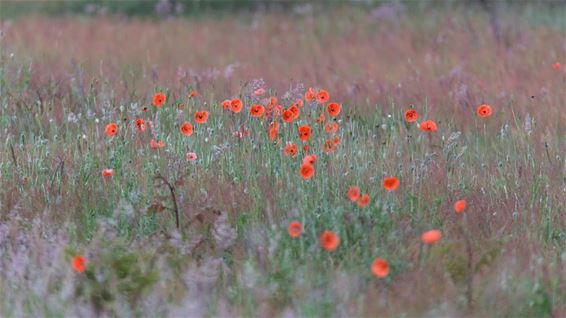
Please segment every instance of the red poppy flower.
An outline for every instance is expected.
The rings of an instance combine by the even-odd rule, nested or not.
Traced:
[[[194,152],[188,152],[186,155],[186,160],[189,161],[196,161],[197,159],[198,158],[196,153]]]
[[[321,247],[330,252],[334,251],[338,246],[340,241],[338,235],[335,233],[331,231],[324,231],[320,236],[320,241]]]
[[[420,129],[427,132],[435,132],[438,130],[437,125],[434,121],[430,120],[425,120],[427,121],[423,121],[420,125]]]
[[[284,152],[286,156],[290,156],[293,158],[295,158],[297,154],[297,147],[296,145],[292,143],[289,143],[285,146],[284,151]]]
[[[348,191],[347,194],[348,197],[350,201],[355,202],[357,201],[361,194],[361,191],[359,187],[357,186],[351,186]]]
[[[399,184],[400,183],[398,178],[393,176],[389,176],[391,177],[385,177],[383,180],[383,184],[384,188],[388,191],[392,191],[398,188]]]
[[[231,104],[230,105],[231,109],[234,113],[238,113],[242,110],[243,106],[243,102],[238,98],[235,98],[231,100]]]
[[[135,123],[136,127],[136,129],[140,132],[144,132],[146,128],[146,124],[144,119],[138,118]]]
[[[154,140],[156,139],[151,139],[150,144],[150,148],[155,149],[163,148],[165,145],[165,144],[162,140],[158,141]]]
[[[322,89],[316,94],[317,103],[324,103],[328,101],[329,99],[329,94],[326,90]]]
[[[189,98],[191,98],[195,97],[199,95],[197,91],[196,90],[192,90],[189,94]]]
[[[364,194],[358,199],[357,203],[359,207],[363,208],[367,206],[369,204],[370,200],[369,194]]]
[[[303,163],[301,166],[300,171],[300,175],[306,180],[312,178],[314,175],[314,166],[309,163]]]
[[[372,265],[371,270],[374,276],[378,278],[384,278],[388,275],[390,270],[389,267],[389,263],[384,259],[380,258],[376,258],[373,262]]]
[[[116,135],[118,131],[118,127],[116,123],[109,123],[105,128],[105,132],[108,137],[112,137]]]
[[[265,109],[263,105],[258,105],[260,104],[251,106],[250,111],[250,115],[253,117],[261,117],[264,113]]]
[[[325,124],[325,131],[329,134],[336,133],[338,130],[339,126],[337,122],[333,121],[329,122],[330,123]]]
[[[283,114],[282,118],[284,122],[291,123],[295,118],[295,116],[293,112],[289,109],[288,109],[284,111]]]
[[[76,255],[72,260],[71,264],[73,269],[78,273],[83,273],[86,269],[86,259],[82,256],[80,255]]]
[[[309,140],[311,134],[311,130],[310,126],[306,125],[303,125],[298,128],[299,136],[300,134],[300,139],[304,142],[308,141],[308,138]]]
[[[440,239],[441,237],[441,232],[437,230],[429,230],[431,231],[424,232],[422,235],[422,239],[423,243],[430,245],[437,243]]]
[[[302,163],[305,164],[310,164],[314,166],[316,164],[317,156],[313,154],[314,155],[308,155],[304,157]]]
[[[156,107],[161,107],[166,101],[166,95],[160,91],[153,96],[153,105]]]
[[[180,131],[181,131],[183,135],[187,136],[187,137],[192,135],[193,131],[193,125],[188,122],[184,122],[180,127]]]
[[[310,102],[311,101],[315,98],[315,92],[313,88],[309,88],[305,93],[305,99]]]
[[[297,238],[301,236],[304,230],[303,224],[297,221],[293,221],[289,224],[288,229],[288,234],[293,238]]]
[[[227,110],[231,108],[231,100],[226,99],[226,100],[223,101],[222,104],[223,109]]]
[[[206,111],[199,111],[195,113],[194,118],[197,123],[202,124],[206,123],[208,119],[209,115],[210,114]]]
[[[455,212],[458,214],[462,213],[466,208],[467,205],[466,200],[459,200],[455,202],[454,207]]]
[[[487,104],[483,104],[483,105],[478,106],[477,111],[477,115],[480,117],[488,117],[492,115],[492,108],[488,105]]]
[[[335,151],[337,147],[335,141],[332,139],[328,140],[326,140],[324,144],[324,152],[327,153],[331,153]]]
[[[105,177],[112,177],[113,175],[113,169],[107,169],[107,168],[102,170],[102,176]]]
[[[289,110],[293,113],[294,119],[298,118],[300,114],[300,110],[299,110],[298,106],[294,105],[290,107]]]
[[[417,120],[418,116],[418,114],[416,110],[412,109],[408,109],[407,111],[406,109],[404,116],[405,114],[405,120],[408,122],[414,122]]]
[[[330,116],[334,117],[338,116],[341,110],[341,105],[337,103],[333,102],[330,102],[327,107],[327,111]]]

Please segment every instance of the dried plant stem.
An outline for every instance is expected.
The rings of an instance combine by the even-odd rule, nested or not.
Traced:
[[[176,227],[179,231],[180,227],[179,210],[176,198],[175,187],[165,178],[160,174],[158,173],[154,178],[163,182],[163,184],[167,186],[170,192],[171,198],[173,202],[173,209],[175,216]]]

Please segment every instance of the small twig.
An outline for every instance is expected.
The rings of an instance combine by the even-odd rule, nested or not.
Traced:
[[[545,149],[548,161],[551,163],[549,164],[553,164],[553,163],[550,156],[548,143],[545,140]]]
[[[176,198],[175,187],[166,179],[159,173],[153,178],[160,181],[169,188],[170,193],[172,201],[173,201],[173,210],[175,214],[176,227],[179,231],[180,227],[179,212],[177,203]]]
[[[12,159],[15,166],[18,167],[17,161],[14,149],[12,144],[10,144],[10,147]]]

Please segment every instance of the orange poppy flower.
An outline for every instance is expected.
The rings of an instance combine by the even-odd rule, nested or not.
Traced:
[[[231,109],[234,113],[238,113],[242,110],[243,106],[243,102],[238,98],[234,98],[233,100],[232,98],[230,105]]]
[[[294,105],[290,107],[289,110],[293,113],[294,119],[298,118],[300,114],[300,110],[299,110],[298,106]]]
[[[430,120],[425,120],[427,121],[423,121],[420,125],[420,129],[427,132],[435,132],[438,130],[437,125],[434,121]]]
[[[383,183],[384,188],[388,191],[392,191],[398,188],[399,184],[400,183],[398,178],[393,176],[389,176],[384,178]]]
[[[181,131],[183,135],[187,136],[187,137],[192,135],[193,131],[193,125],[188,122],[184,122],[180,127],[180,131]]]
[[[324,231],[320,236],[320,241],[321,247],[330,252],[334,251],[338,246],[340,241],[338,235],[335,233],[331,231]]]
[[[355,202],[357,201],[361,194],[361,191],[359,187],[357,186],[351,186],[348,191],[347,194],[348,197],[350,201]]]
[[[116,135],[118,131],[118,127],[116,123],[109,123],[105,128],[105,132],[108,137],[112,137]]]
[[[264,113],[265,109],[263,105],[257,104],[259,105],[255,105],[251,106],[250,111],[250,115],[253,117],[261,117]]]
[[[302,163],[305,164],[310,164],[314,166],[316,164],[317,156],[315,155],[308,155],[304,157]]]
[[[555,70],[560,70],[561,68],[561,63],[557,62],[552,64],[552,68]]]
[[[390,270],[389,267],[389,263],[384,259],[380,258],[376,258],[373,262],[371,268],[372,274],[378,278],[384,278],[388,275]]]
[[[303,107],[304,103],[303,105],[303,100],[300,98],[298,98],[295,103],[299,108]]]
[[[156,107],[161,107],[166,101],[166,95],[160,91],[153,96],[153,105]]]
[[[158,141],[154,140],[156,139],[151,139],[150,144],[150,148],[155,149],[162,148],[166,145],[165,144],[162,140]]]
[[[226,100],[223,101],[222,104],[223,109],[227,110],[231,108],[231,100],[226,99]]]
[[[139,132],[144,132],[146,128],[146,124],[144,119],[138,118],[135,123],[136,127]]]
[[[112,177],[113,175],[113,169],[107,169],[107,168],[102,170],[102,176],[105,177]]]
[[[459,200],[454,203],[454,209],[457,214],[459,214],[463,212],[466,208],[467,207],[467,203],[466,200]]]
[[[431,231],[427,231],[422,234],[422,239],[423,243],[430,245],[437,243],[440,240],[441,236],[441,232],[437,230],[429,230]]]
[[[300,134],[300,139],[304,142],[308,141],[308,138],[309,140],[311,134],[311,130],[310,126],[306,125],[303,125],[298,128],[299,136]]]
[[[188,152],[186,155],[186,160],[189,161],[196,161],[197,159],[198,158],[196,153],[194,152]]]
[[[318,120],[317,118],[317,122],[322,123],[326,121],[325,115],[324,114],[320,114]]]
[[[274,121],[270,123],[269,132],[269,138],[270,140],[274,140],[278,137],[277,136],[279,129],[279,125],[277,121]]]
[[[305,99],[310,102],[311,101],[315,98],[315,92],[313,88],[312,87],[308,89],[305,93]]]
[[[336,145],[333,140],[326,140],[324,144],[323,149],[325,153],[331,153],[335,151],[336,149]]]
[[[300,175],[306,180],[312,178],[314,175],[314,166],[309,163],[303,163],[301,166],[300,171]]]
[[[489,105],[485,104],[478,106],[477,111],[477,115],[481,117],[489,117],[491,114],[492,116],[492,109]]]
[[[330,102],[327,107],[327,111],[330,116],[334,117],[338,116],[341,110],[341,105],[337,103],[333,102]]]
[[[260,96],[264,94],[265,93],[265,89],[263,88],[259,88],[255,90],[253,94],[256,96]]]
[[[408,109],[407,111],[406,109],[404,116],[405,114],[405,120],[410,123],[410,122],[414,122],[417,120],[418,116],[418,114],[416,110],[412,109]]]
[[[290,156],[293,158],[295,158],[297,154],[297,147],[296,145],[292,143],[289,143],[285,146],[284,151],[284,152],[286,156]]]
[[[192,90],[189,95],[189,98],[195,97],[199,95],[197,91],[196,90]]]
[[[209,115],[208,111],[198,111],[200,112],[196,112],[194,116],[195,121],[200,124],[203,124],[207,122]]]
[[[303,147],[303,151],[305,151],[305,152],[309,150],[310,149],[308,144],[304,144]]]
[[[293,221],[289,224],[288,229],[288,234],[293,238],[297,238],[301,236],[304,230],[303,224],[297,221]]]
[[[370,200],[369,194],[364,194],[358,199],[357,203],[359,207],[363,208],[367,206],[369,204]]]
[[[335,133],[337,132],[339,127],[337,122],[333,121],[326,124],[325,125],[325,131],[329,134]]]
[[[73,269],[78,273],[83,273],[86,269],[86,259],[82,256],[80,255],[76,255],[72,260],[71,264]]]
[[[329,99],[329,93],[325,90],[321,89],[316,95],[317,103],[324,103],[328,101]]]
[[[292,110],[288,109],[284,111],[283,114],[282,119],[283,117],[283,121],[290,123],[295,119],[295,116]]]

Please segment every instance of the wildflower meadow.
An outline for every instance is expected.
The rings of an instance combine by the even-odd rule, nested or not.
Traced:
[[[566,2],[557,0],[539,3],[504,1],[165,1],[0,1],[0,317],[566,317]]]

